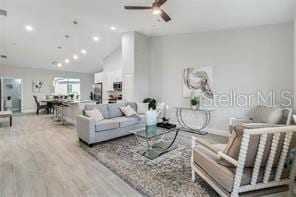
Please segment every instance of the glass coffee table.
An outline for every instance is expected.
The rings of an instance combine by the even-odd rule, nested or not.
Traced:
[[[140,128],[129,131],[129,133],[130,133],[134,134],[138,143],[142,144],[145,148],[142,149],[137,152],[139,153],[147,158],[152,160],[160,156],[161,155],[177,148],[177,147],[174,143],[178,135],[180,129],[176,128],[168,129],[162,128],[155,126],[145,126]],[[164,139],[167,134],[172,134],[170,133],[174,133],[174,135],[173,139],[168,141],[164,140]],[[145,143],[141,142],[144,141]]]

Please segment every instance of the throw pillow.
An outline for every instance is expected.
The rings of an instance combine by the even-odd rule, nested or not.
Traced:
[[[243,124],[235,126],[233,131],[229,139],[227,146],[224,150],[223,152],[236,160],[238,160],[240,148],[243,136],[244,130],[247,129],[265,128],[272,127],[278,127],[279,125],[268,124],[248,123],[247,124]],[[258,135],[253,135],[250,137],[249,144],[247,154],[245,162],[245,167],[254,167],[255,159],[256,159],[257,149],[259,145],[260,140],[260,136]],[[272,137],[273,137],[270,133],[267,138],[262,160],[261,167],[265,167],[267,163],[268,158],[272,142]],[[277,165],[280,157],[281,149],[282,148],[278,149],[277,149],[273,165]],[[219,159],[218,162],[220,164],[227,167],[233,167],[233,165],[223,159]],[[284,140],[285,135],[284,137],[283,133],[280,137],[279,144],[278,142],[278,147],[282,147]],[[296,135],[293,135],[291,142],[290,147],[295,147],[296,139],[295,140]]]
[[[279,107],[278,107],[260,106],[260,105],[255,108],[255,109],[252,116],[252,119],[254,123],[264,123],[275,124],[279,124],[281,121],[283,117],[283,108]]]
[[[145,114],[148,110],[148,105],[150,104],[146,103],[137,103],[137,113],[140,114]]]
[[[132,116],[137,115],[136,111],[130,106],[128,105],[125,107],[120,107],[120,109],[124,115],[128,117]]]
[[[100,121],[104,119],[103,115],[101,113],[97,108],[93,108],[92,110],[86,110],[85,113],[86,116],[97,121]]]

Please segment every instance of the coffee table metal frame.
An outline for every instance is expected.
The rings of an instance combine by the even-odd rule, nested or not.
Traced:
[[[146,147],[142,149],[137,152],[142,155],[151,160],[155,159],[161,155],[177,148],[177,147],[174,143],[178,135],[180,129],[178,128],[168,129],[160,128],[155,126],[155,129],[160,129],[165,131],[156,135],[147,136],[141,135],[138,134],[143,131],[147,132],[147,125],[146,128],[140,128],[129,132],[133,134],[134,134],[138,143]],[[175,134],[173,138],[173,140],[168,142],[163,140],[164,136],[167,134],[172,133],[170,132],[175,132]],[[157,142],[152,144],[152,140],[156,138],[157,137],[161,137],[161,139]],[[141,143],[140,138],[145,140],[146,144]]]

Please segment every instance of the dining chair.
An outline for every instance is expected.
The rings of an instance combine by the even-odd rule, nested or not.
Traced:
[[[33,95],[36,105],[37,108],[36,111],[37,116],[39,114],[39,110],[40,110],[44,109],[46,113],[48,110],[47,104],[40,103],[37,98],[38,97],[34,95],[34,97]]]

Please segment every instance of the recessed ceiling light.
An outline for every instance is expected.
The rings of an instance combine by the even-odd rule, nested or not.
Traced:
[[[60,46],[56,47],[59,49],[62,49],[62,47]]]
[[[34,30],[32,26],[28,25],[25,26],[26,31],[33,31]]]
[[[116,27],[112,26],[109,28],[113,31],[117,30],[116,29]]]
[[[86,54],[88,52],[84,49],[82,49],[81,52],[82,54]]]
[[[93,39],[96,43],[97,42],[101,39],[97,36],[94,36]]]
[[[66,58],[64,61],[67,65],[68,64],[70,63],[69,59]]]
[[[65,36],[64,34],[65,38],[69,38],[70,36],[66,34]]]
[[[63,64],[59,63],[57,65],[59,68],[63,66],[61,65]]]
[[[73,57],[74,60],[77,60],[78,59],[78,55],[74,54]]]

